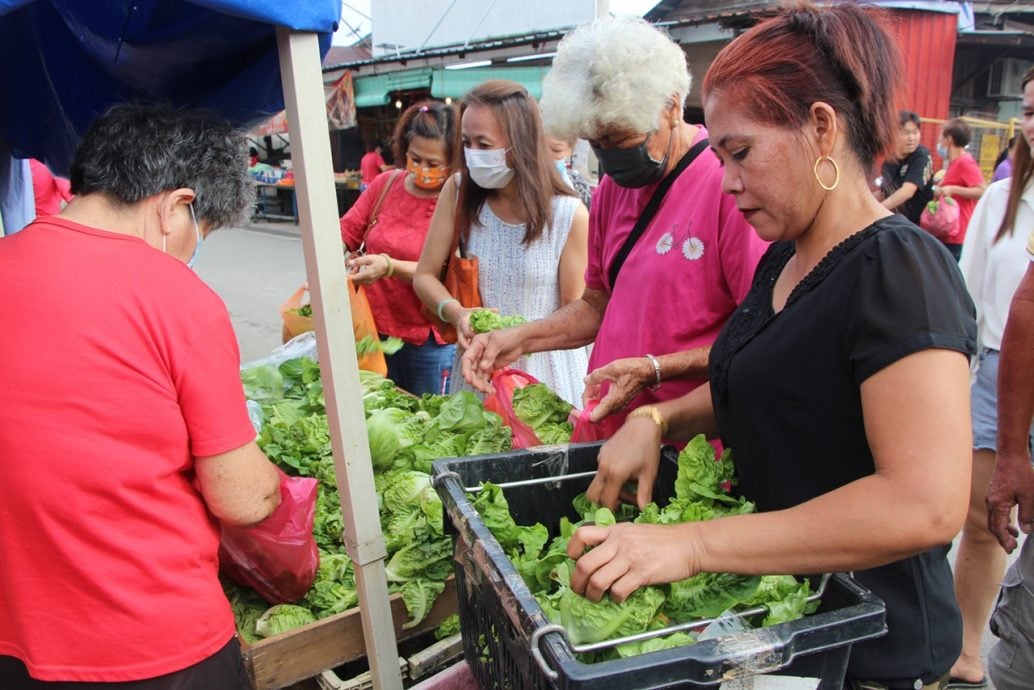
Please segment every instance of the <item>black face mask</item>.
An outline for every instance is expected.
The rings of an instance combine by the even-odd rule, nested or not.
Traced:
[[[657,182],[663,177],[674,138],[674,131],[669,138],[669,145],[661,161],[654,160],[648,153],[646,141],[632,148],[615,148],[603,149],[591,146],[603,169],[604,173],[610,176],[620,186],[628,188],[641,188]]]

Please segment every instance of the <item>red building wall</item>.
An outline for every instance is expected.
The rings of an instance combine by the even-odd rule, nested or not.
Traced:
[[[948,13],[910,10],[891,10],[904,62],[908,100],[905,107],[918,113],[922,118],[947,119],[951,95],[957,31],[957,15]],[[939,166],[940,160],[935,151],[940,131],[940,123],[924,123],[921,129],[921,141],[933,154],[935,166]]]

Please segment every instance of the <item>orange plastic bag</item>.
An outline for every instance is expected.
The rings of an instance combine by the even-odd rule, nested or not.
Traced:
[[[366,335],[376,340],[380,339],[372,311],[363,287],[355,284],[351,279],[346,277],[348,283],[354,338],[357,343]],[[279,307],[279,311],[283,320],[282,339],[285,343],[297,335],[314,329],[313,318],[299,315],[296,310],[309,303],[303,299],[308,290],[307,285],[303,285]],[[383,376],[387,376],[387,364],[383,353],[378,351],[366,354],[358,358],[358,368],[377,373]]]
[[[314,517],[318,483],[315,478],[290,477],[277,468],[280,479],[281,503],[275,512],[257,525],[245,528],[222,524],[219,557],[221,571],[235,581],[252,588],[270,604],[289,603],[301,599],[313,584],[319,564],[319,553],[313,534]]]
[[[308,290],[306,285],[302,285],[299,289],[286,300],[278,309],[283,322],[282,331],[282,342],[286,342],[300,334],[314,329],[314,324],[311,316],[303,316],[296,311],[309,303],[304,298]]]
[[[357,285],[348,277],[348,283],[353,326],[354,338],[356,342],[367,336],[376,340],[380,339],[372,311],[364,290],[363,286]],[[360,356],[358,360],[359,369],[374,372],[387,377],[387,364],[383,352],[377,351]]]
[[[513,394],[516,389],[539,383],[537,379],[531,375],[515,369],[504,368],[494,373],[491,381],[495,392],[486,397],[484,403],[484,409],[498,414],[502,419],[504,424],[511,428],[513,436],[512,449],[520,449],[543,445],[534,430],[518,418],[513,409]]]

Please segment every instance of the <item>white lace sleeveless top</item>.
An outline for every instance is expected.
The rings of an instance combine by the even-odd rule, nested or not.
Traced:
[[[477,223],[471,227],[466,253],[479,258],[479,287],[483,306],[496,309],[503,315],[519,314],[530,320],[543,318],[560,307],[560,289],[558,275],[561,255],[570,232],[574,214],[580,202],[576,197],[557,195],[552,202],[553,221],[538,240],[526,247],[522,243],[526,226],[505,223],[494,214],[486,202],[483,207]],[[536,353],[520,358],[510,367],[527,372],[547,385],[566,400],[579,408],[584,387],[583,378],[587,372],[588,359],[586,347],[578,349]],[[452,390],[470,389],[459,374],[458,353],[452,376]]]

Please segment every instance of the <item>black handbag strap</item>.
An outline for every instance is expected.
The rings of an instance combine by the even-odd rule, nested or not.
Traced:
[[[681,174],[709,144],[709,140],[705,138],[692,147],[682,158],[671,172],[664,178],[651,197],[632,230],[609,268],[610,290],[613,292],[617,277],[626,259],[656,214],[666,194],[675,181]]]

